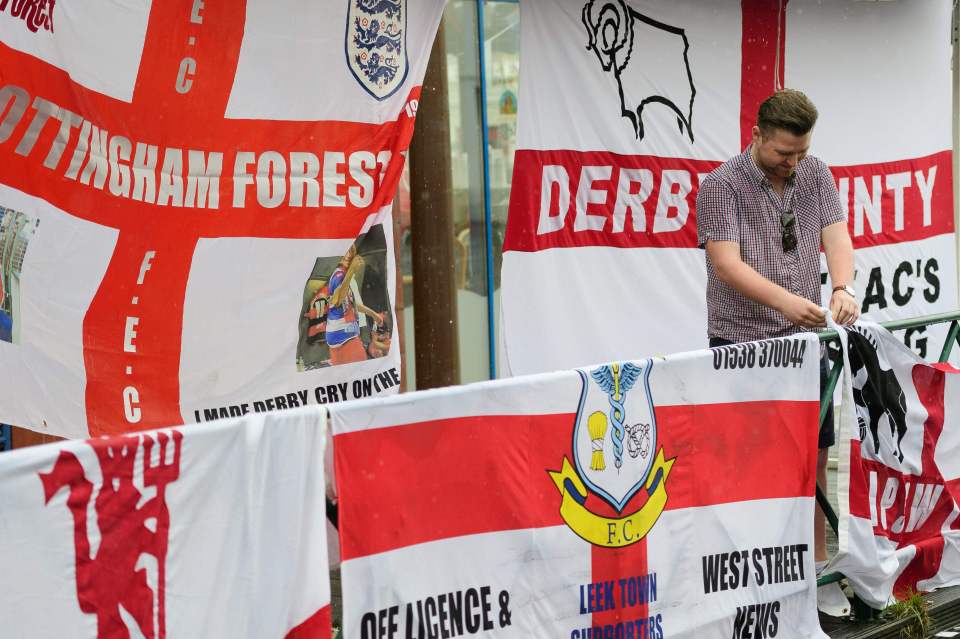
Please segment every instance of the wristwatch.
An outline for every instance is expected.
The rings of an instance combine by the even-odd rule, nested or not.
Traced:
[[[836,286],[832,289],[834,293],[841,290],[845,292],[853,298],[856,299],[856,291],[851,286],[847,285],[842,285],[840,286]]]

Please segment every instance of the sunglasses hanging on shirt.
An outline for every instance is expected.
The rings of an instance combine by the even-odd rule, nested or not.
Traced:
[[[792,208],[781,212],[780,216],[781,234],[782,247],[784,251],[791,251],[797,248],[798,241],[796,231],[796,216]]]

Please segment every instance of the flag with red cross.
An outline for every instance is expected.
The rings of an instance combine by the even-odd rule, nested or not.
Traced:
[[[846,575],[858,596],[876,607],[883,608],[892,598],[906,599],[911,593],[960,584],[960,435],[952,426],[955,410],[960,410],[960,371],[947,364],[929,364],[918,357],[888,331],[873,323],[861,323],[843,334],[847,343],[838,433],[840,467],[838,478],[839,551],[830,568]]]
[[[0,613],[5,637],[69,637],[83,639],[213,637],[307,639],[330,639],[331,607],[324,484],[327,415],[321,406],[182,427],[159,429],[29,447],[0,456],[0,525],[2,529],[0,587],[12,596],[0,598]]]
[[[864,315],[878,322],[952,311],[957,305],[952,146],[951,2],[903,3],[797,0],[530,0],[521,4],[521,66],[517,137],[504,246],[500,367],[512,374],[528,374],[574,367],[622,356],[624,343],[636,353],[672,353],[704,347],[709,305],[704,294],[708,281],[696,204],[700,185],[722,163],[742,154],[752,143],[760,104],[783,87],[804,91],[819,111],[808,154],[829,165],[834,185],[801,181],[781,202],[770,189],[763,214],[777,220],[780,211],[793,210],[807,227],[843,211],[855,252],[854,281],[830,282],[825,262],[809,265],[819,269],[805,295],[827,307],[835,285],[852,284]],[[744,261],[790,292],[801,290],[794,275],[775,276],[763,267],[765,253],[740,237]],[[943,325],[908,330],[904,339],[923,356],[947,331]],[[836,186],[835,201],[813,205]],[[773,230],[764,241],[780,242],[780,233]],[[548,329],[529,317],[549,317]]]
[[[354,403],[330,408],[339,509],[344,631],[348,636],[370,638],[489,636],[588,639],[660,639],[666,637],[774,637],[822,637],[817,617],[813,549],[813,519],[817,437],[819,347],[815,337],[807,335],[669,356]]]
[[[0,258],[3,296],[0,341],[0,420],[51,434],[79,437],[194,422],[396,392],[400,373],[394,314],[395,264],[391,208],[414,124],[423,76],[444,0],[342,0],[311,3],[269,0],[217,3],[201,0],[126,3],[50,1],[3,3],[0,9]]]

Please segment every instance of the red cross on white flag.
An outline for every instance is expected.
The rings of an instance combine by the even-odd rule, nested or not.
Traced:
[[[412,132],[423,74],[444,2],[350,0],[309,4],[260,0],[223,4],[191,0],[149,3],[136,9],[63,0],[44,4],[54,27],[34,29],[11,7],[0,11],[0,203],[3,260],[5,333],[0,336],[0,360],[2,421],[65,436],[110,433],[395,392],[400,370],[393,312],[394,269],[391,205]],[[340,294],[329,284],[339,268]]]

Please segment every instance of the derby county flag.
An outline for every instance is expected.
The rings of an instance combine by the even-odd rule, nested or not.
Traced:
[[[324,475],[325,410],[315,407],[276,414],[251,416],[209,424],[54,444],[5,453],[0,459],[0,566],[0,613],[5,637],[73,637],[87,639],[205,637],[319,639],[330,637],[330,593],[326,545]]]
[[[413,128],[422,80],[444,0],[340,0],[306,3],[289,0],[250,0],[232,4],[179,0],[129,2],[0,2],[0,380],[0,420],[51,434],[82,437],[193,422],[395,392],[400,372],[393,299],[395,282],[391,206]]]
[[[563,637],[570,639],[708,637],[822,637],[816,613],[812,539],[818,402],[818,352],[814,337],[796,337],[641,361],[619,362],[570,371],[361,402],[331,408],[340,513],[344,633],[362,639],[442,636]]]
[[[786,5],[786,85],[804,90],[821,113],[814,133],[812,152],[831,166],[855,249],[855,287],[865,318],[878,322],[952,311],[958,308],[952,162],[951,21],[952,2],[895,3],[823,2],[816,0],[791,0]],[[905,331],[904,342],[923,358],[933,358],[946,336],[947,324]],[[843,77],[841,86],[829,79]],[[831,292],[824,288],[824,300]]]
[[[865,314],[880,321],[952,310],[957,305],[951,163],[950,2],[891,3],[743,0],[531,0],[521,3],[521,62],[518,137],[503,260],[501,367],[504,374],[528,374],[650,352],[667,353],[706,346],[705,256],[697,244],[696,194],[703,176],[748,146],[760,102],[784,85],[807,92],[821,112],[810,152],[830,164],[857,252],[855,285]],[[930,331],[908,332],[908,343],[925,355]],[[832,290],[825,278],[823,296],[828,301]]]
[[[886,330],[866,322],[841,333],[847,343],[838,439],[840,464],[838,477],[839,553],[829,568],[846,574],[856,593],[865,601],[881,609],[892,597],[905,598],[912,593],[960,583],[960,435],[952,425],[960,408],[960,374],[948,364],[928,365]]]

